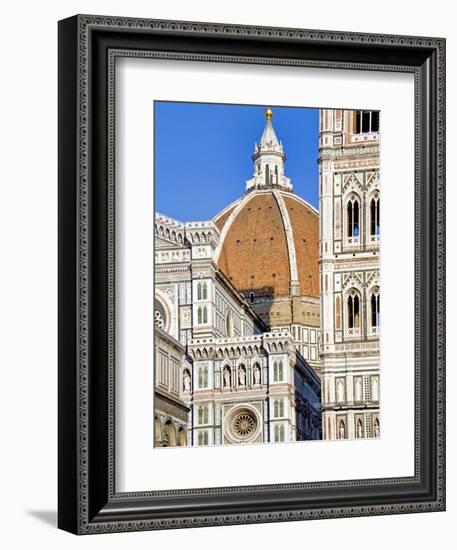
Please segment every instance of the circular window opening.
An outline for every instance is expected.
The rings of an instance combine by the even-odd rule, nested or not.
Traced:
[[[234,434],[238,437],[242,439],[248,438],[256,431],[257,425],[257,420],[253,413],[249,411],[242,411],[235,415],[232,421],[232,425],[231,427]]]
[[[253,443],[259,438],[262,430],[262,424],[261,417],[258,411],[250,405],[246,404],[244,405],[233,407],[226,417],[224,424],[224,433],[228,442],[236,444]]]

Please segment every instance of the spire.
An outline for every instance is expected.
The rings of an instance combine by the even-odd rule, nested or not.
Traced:
[[[272,110],[268,108],[265,111],[266,124],[260,142],[260,146],[266,149],[269,148],[275,149],[281,146],[278,140],[271,121],[273,116]]]
[[[246,191],[257,188],[264,188],[279,187],[292,192],[292,185],[289,178],[284,175],[284,162],[286,158],[284,153],[282,144],[277,137],[272,124],[273,112],[269,107],[265,111],[266,123],[259,144],[255,143],[254,152],[252,158],[254,162],[254,174],[252,178],[246,182]]]

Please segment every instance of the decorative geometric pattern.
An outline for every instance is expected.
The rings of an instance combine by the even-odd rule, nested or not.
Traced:
[[[257,426],[257,421],[255,417],[250,411],[244,411],[237,414],[232,421],[232,430],[236,436],[245,439],[252,435],[255,431]]]
[[[161,311],[155,310],[155,326],[159,327],[159,328],[163,329],[165,325],[164,320],[160,312]]]

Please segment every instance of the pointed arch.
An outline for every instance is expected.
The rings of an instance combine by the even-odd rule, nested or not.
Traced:
[[[370,320],[371,332],[376,333],[380,326],[380,296],[379,287],[374,287],[371,291],[369,300],[370,306]]]
[[[345,294],[345,330],[346,336],[352,337],[361,335],[362,323],[362,304],[361,293],[356,287],[350,287]]]
[[[368,243],[377,243],[380,238],[380,195],[379,190],[376,186],[371,192],[367,193],[366,200],[366,204],[367,236]],[[376,177],[371,180],[374,181]]]
[[[360,242],[361,228],[361,200],[358,194],[352,191],[351,191],[346,200],[346,214],[345,218],[346,224],[346,235],[348,244],[357,244]]]

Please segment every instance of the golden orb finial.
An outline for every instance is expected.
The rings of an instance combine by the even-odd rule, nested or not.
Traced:
[[[269,108],[268,107],[265,111],[265,117],[267,120],[271,120],[273,115],[273,113],[271,109]]]

